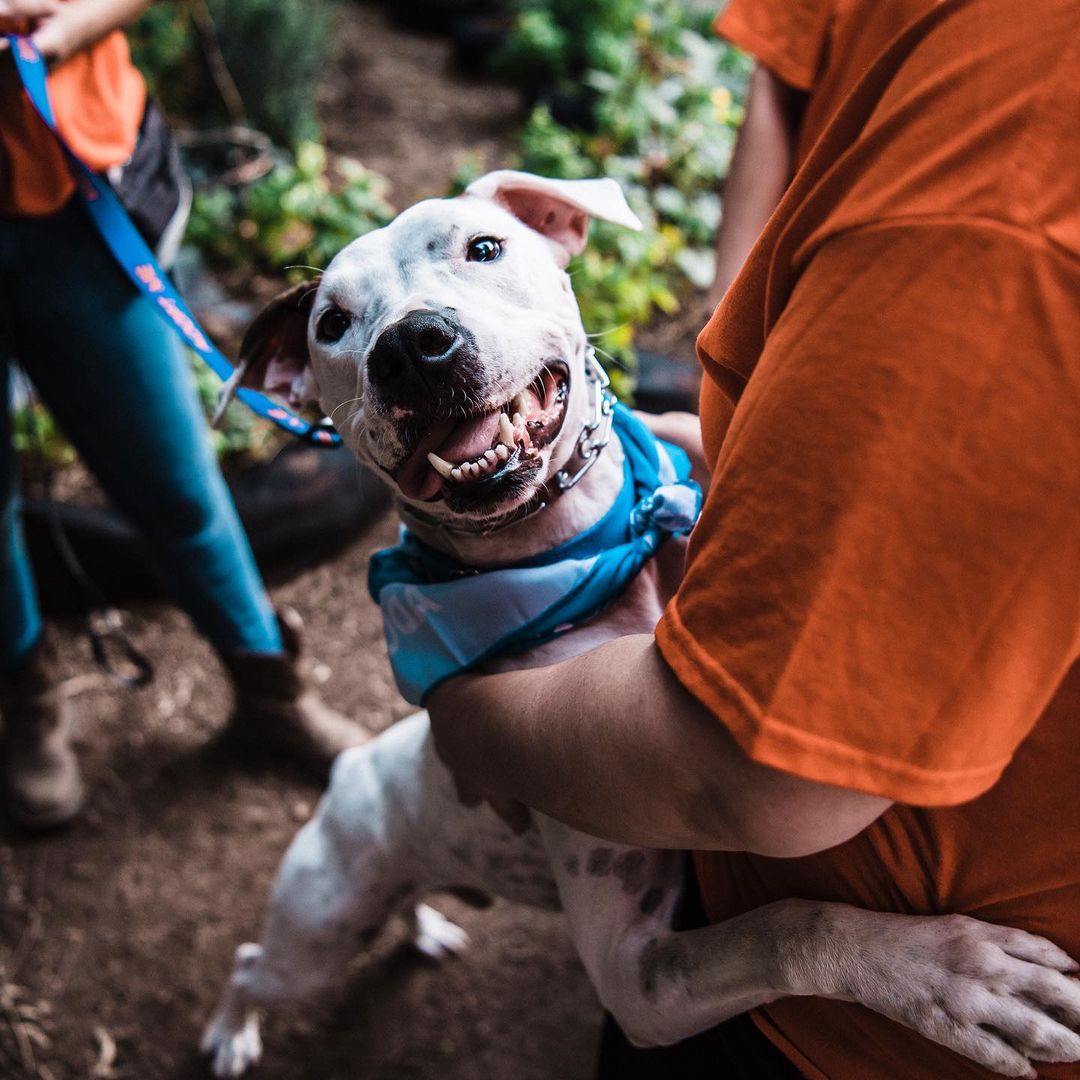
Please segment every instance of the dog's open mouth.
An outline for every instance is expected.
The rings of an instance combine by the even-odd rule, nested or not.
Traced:
[[[565,364],[558,362],[547,364],[531,383],[498,409],[489,412],[434,420],[409,457],[395,470],[394,479],[405,496],[422,502],[444,497],[457,510],[508,498],[540,465],[540,450],[556,438],[564,422],[569,394],[569,372]]]

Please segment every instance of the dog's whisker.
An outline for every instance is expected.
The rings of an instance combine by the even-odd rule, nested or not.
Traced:
[[[605,337],[624,329],[631,324],[627,320],[626,322],[605,330],[596,332],[586,332],[585,336],[589,339],[596,339]]]
[[[626,362],[614,355],[598,346],[594,346],[595,352],[607,359],[613,365],[623,372],[629,372],[630,369]]]
[[[319,273],[324,273],[325,269],[304,264],[294,264],[283,267],[285,270],[298,269],[310,270]]]
[[[333,423],[336,412],[345,406],[362,400],[360,396],[358,396],[351,399],[347,399],[339,403],[329,414],[329,418]]]

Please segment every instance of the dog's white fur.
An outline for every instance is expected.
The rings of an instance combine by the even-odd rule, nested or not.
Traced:
[[[419,901],[445,887],[466,887],[527,904],[564,910],[580,957],[602,1002],[636,1044],[669,1044],[785,994],[811,994],[858,1001],[1006,1075],[1031,1075],[1026,1058],[1071,1059],[1080,1056],[1080,1041],[1046,1013],[1054,1006],[1080,1021],[1080,994],[1060,974],[1068,958],[1043,938],[957,916],[923,918],[876,914],[840,904],[794,900],[771,904],[723,924],[677,934],[669,929],[681,888],[684,854],[626,847],[590,838],[539,814],[525,835],[515,835],[489,808],[465,809],[434,750],[426,714],[421,711],[339,758],[317,813],[295,838],[280,867],[260,945],[241,945],[227,989],[202,1041],[219,1076],[237,1075],[260,1057],[257,1008],[277,1003],[297,1003],[340,984],[347,964],[396,911],[411,913],[418,947],[434,957],[459,951],[465,934]],[[621,194],[611,181],[560,182],[500,171],[480,180],[462,198],[426,201],[401,214],[390,226],[355,241],[332,261],[306,311],[309,360],[280,348],[242,376],[273,390],[303,397],[313,374],[319,401],[357,457],[390,478],[410,449],[402,441],[403,410],[372,387],[365,362],[380,334],[408,311],[453,309],[475,337],[483,360],[469,407],[496,408],[531,381],[546,358],[562,358],[571,371],[570,400],[562,433],[547,449],[535,487],[568,460],[586,406],[583,358],[587,341],[564,267],[584,242],[588,215],[634,224]],[[468,563],[494,565],[547,548],[586,528],[609,508],[621,481],[621,450],[615,441],[579,485],[537,516],[491,535],[419,527],[424,540]],[[681,572],[682,544],[672,540],[605,616],[501,667],[545,665],[623,634],[651,631]],[[319,317],[335,304],[352,323],[339,341],[326,345],[314,334]],[[496,236],[504,254],[491,265],[466,262],[464,245],[475,236]],[[476,523],[440,503],[423,504],[425,514],[461,527]],[[990,1024],[1007,1033],[1014,1046],[979,1025]]]

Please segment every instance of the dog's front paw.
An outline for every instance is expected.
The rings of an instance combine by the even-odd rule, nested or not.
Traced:
[[[262,1054],[262,1046],[258,1013],[247,1009],[239,1020],[233,1009],[223,1008],[217,1012],[206,1028],[200,1044],[202,1052],[212,1057],[211,1067],[214,1075],[220,1078],[241,1076],[247,1069],[257,1064]]]
[[[466,932],[434,909],[424,904],[417,904],[413,914],[414,934],[413,943],[417,950],[434,960],[439,960],[462,953],[470,942]]]
[[[1032,1061],[1069,1062],[1080,1060],[1080,1037],[1072,1029],[1080,1025],[1080,983],[1070,977],[1078,965],[1056,945],[1035,935],[962,916],[914,917],[880,914],[834,905],[833,942],[823,941],[817,968],[831,971],[829,983],[817,992],[856,1000],[1002,1075],[1036,1078]]]

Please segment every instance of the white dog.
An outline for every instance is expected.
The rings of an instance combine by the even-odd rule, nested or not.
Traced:
[[[419,900],[441,889],[461,887],[565,912],[576,948],[603,1004],[636,1044],[669,1044],[782,995],[819,995],[860,1002],[1005,1075],[1034,1075],[1028,1060],[1080,1059],[1080,989],[1062,974],[1070,960],[1041,937],[959,916],[908,917],[798,900],[775,903],[725,923],[682,933],[670,929],[683,875],[684,854],[619,846],[586,836],[538,814],[528,832],[517,836],[490,809],[465,809],[432,746],[426,713],[419,712],[336,761],[328,792],[283,859],[260,944],[240,945],[231,979],[202,1041],[218,1076],[237,1076],[261,1055],[257,1009],[277,1003],[297,1003],[340,983],[347,964],[397,911],[412,919],[418,948],[436,957],[464,947],[465,934]],[[354,453],[393,485],[408,529],[434,556],[462,569],[510,567],[568,542],[609,514],[623,488],[625,448],[610,424],[610,409],[564,268],[584,246],[590,217],[639,226],[613,180],[554,181],[503,170],[478,179],[461,198],[424,201],[341,251],[320,279],[276,299],[249,330],[234,385],[253,385],[297,402],[316,397]],[[626,633],[651,632],[681,573],[682,543],[665,542],[604,613],[519,655],[484,664],[487,669],[545,665]],[[387,613],[392,649],[398,636],[425,632],[432,606],[404,587]],[[502,617],[497,573],[488,600],[492,620]]]

